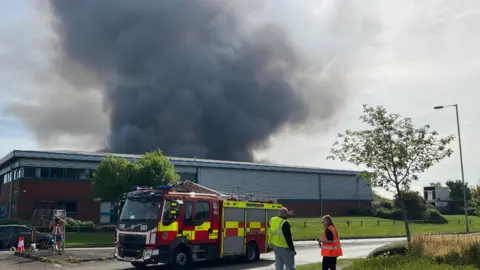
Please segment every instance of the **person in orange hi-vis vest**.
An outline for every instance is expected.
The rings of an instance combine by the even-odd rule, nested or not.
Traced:
[[[343,253],[340,242],[339,238],[338,233],[335,227],[331,216],[327,215],[322,217],[322,221],[324,229],[324,233],[322,238],[318,239],[319,245],[321,248],[321,256],[323,257],[322,266],[322,270],[336,270],[337,258],[343,255]]]

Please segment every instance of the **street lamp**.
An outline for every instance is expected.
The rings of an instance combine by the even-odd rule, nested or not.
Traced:
[[[458,134],[459,152],[460,159],[461,173],[463,188],[464,212],[465,214],[466,229],[466,233],[469,233],[468,214],[468,206],[466,192],[466,188],[464,175],[463,160],[461,141],[460,129],[459,116],[458,108],[458,104],[452,104],[454,105],[435,106],[434,109],[439,110],[437,109],[442,109],[448,107],[455,107],[456,112],[457,130]]]

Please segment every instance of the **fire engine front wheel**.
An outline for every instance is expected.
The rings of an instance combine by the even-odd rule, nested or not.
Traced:
[[[249,263],[257,262],[260,258],[260,255],[257,244],[253,242],[250,242],[247,246],[246,248],[245,261]]]
[[[191,255],[188,248],[184,247],[180,247],[176,248],[173,254],[171,265],[173,269],[189,269],[191,265]]]

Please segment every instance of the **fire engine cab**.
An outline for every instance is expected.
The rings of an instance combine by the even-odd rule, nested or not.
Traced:
[[[277,215],[281,205],[272,200],[262,200],[230,195],[224,195],[188,181],[187,184],[171,186],[143,187],[135,187],[124,196],[122,209],[115,234],[115,249],[114,256],[117,260],[129,262],[137,268],[142,268],[150,264],[167,263],[176,268],[189,268],[193,262],[219,259],[229,257],[242,257],[248,262],[254,262],[259,260],[260,254],[272,251],[268,242],[269,224],[269,219]]]

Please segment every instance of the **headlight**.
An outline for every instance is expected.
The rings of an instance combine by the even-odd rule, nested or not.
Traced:
[[[147,259],[151,257],[153,252],[153,250],[149,249],[148,249],[144,251],[144,259]]]

